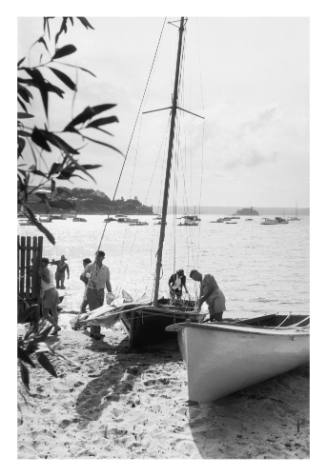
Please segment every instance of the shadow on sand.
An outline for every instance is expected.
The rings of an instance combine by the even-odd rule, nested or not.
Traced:
[[[195,444],[203,458],[252,458],[254,452],[258,454],[257,458],[285,458],[285,451],[294,450],[301,446],[299,440],[303,445],[303,450],[309,452],[308,443],[309,426],[309,366],[305,366],[233,394],[209,404],[195,404],[189,407],[189,422]],[[285,443],[285,432],[294,435],[294,444]]]
[[[136,393],[133,393],[135,380],[150,367],[156,364],[181,360],[176,343],[174,343],[163,350],[154,346],[143,348],[138,352],[131,352],[128,347],[128,342],[126,338],[122,342],[114,346],[104,342],[92,342],[89,348],[93,351],[115,355],[113,363],[106,369],[95,375],[93,379],[89,382],[79,395],[76,402],[76,410],[80,417],[87,421],[93,421],[98,420],[105,408],[112,402],[119,401],[122,396],[126,394],[131,394],[127,403],[133,407],[138,398]]]

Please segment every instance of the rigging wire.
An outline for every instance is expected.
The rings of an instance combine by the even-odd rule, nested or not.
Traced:
[[[162,37],[163,32],[166,22],[167,17],[165,17],[162,26],[151,65],[149,73],[147,79],[145,88],[142,97],[137,113],[134,123],[130,139],[128,145],[124,160],[122,165],[118,180],[115,188],[112,200],[115,200],[118,189],[122,175],[128,156],[129,152],[134,136],[134,135],[143,104],[148,88],[154,67]],[[99,250],[101,246],[102,242],[108,223],[106,222],[101,236],[97,250]]]

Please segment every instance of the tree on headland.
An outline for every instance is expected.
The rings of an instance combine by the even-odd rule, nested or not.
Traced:
[[[90,179],[95,181],[90,172],[101,165],[82,163],[78,160],[80,149],[90,142],[106,147],[120,153],[114,146],[106,141],[94,136],[94,132],[113,136],[105,127],[118,121],[117,116],[106,113],[117,105],[110,103],[106,103],[86,107],[59,130],[53,131],[49,125],[49,119],[51,112],[49,104],[49,98],[54,95],[63,100],[66,91],[73,91],[73,102],[77,93],[77,82],[72,79],[66,70],[78,71],[95,76],[92,72],[81,66],[63,62],[62,59],[73,54],[77,49],[74,44],[62,44],[62,40],[69,29],[78,23],[87,29],[95,29],[85,17],[64,17],[59,19],[54,17],[44,17],[43,22],[43,35],[35,41],[31,48],[37,45],[41,46],[42,52],[38,63],[31,66],[25,56],[19,60],[17,66],[18,79],[17,90],[18,111],[17,116],[17,157],[18,161],[17,178],[17,202],[18,208],[54,245],[55,239],[49,231],[37,218],[29,205],[29,197],[34,193],[51,208],[51,201],[48,194],[44,192],[44,187],[49,187],[54,193],[58,181],[70,181],[75,177],[85,180]],[[37,119],[33,111],[33,105],[36,95],[40,95],[42,101],[43,127],[36,126]],[[32,155],[33,165],[29,165],[28,154]],[[38,185],[31,184],[37,177]]]

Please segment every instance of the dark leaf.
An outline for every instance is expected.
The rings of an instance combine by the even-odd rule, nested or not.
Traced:
[[[56,189],[56,183],[54,179],[51,179],[51,192],[54,193]]]
[[[120,150],[113,146],[107,143],[94,139],[84,135],[82,135],[83,138],[88,140],[90,141],[98,144],[109,148],[115,151],[121,155],[124,156],[124,155]]]
[[[39,43],[43,44],[46,50],[49,52],[49,50],[46,42],[43,36],[42,36],[37,40],[36,40],[34,44]]]
[[[55,43],[57,43],[61,34],[64,32],[67,33],[67,17],[63,17],[63,19],[59,30],[55,37]]]
[[[46,174],[40,170],[38,169],[34,166],[33,165],[33,170],[31,167],[31,173],[32,171],[33,175],[36,175],[41,176],[48,179],[47,174]]]
[[[55,75],[68,87],[74,91],[76,91],[76,84],[70,79],[68,75],[57,69],[52,67],[50,67],[50,68]]]
[[[49,372],[52,376],[57,377],[57,374],[53,366],[45,354],[40,352],[40,353],[37,354],[37,359],[41,366]]]
[[[25,139],[24,139],[20,137],[18,139],[18,145],[17,152],[18,156],[21,156],[26,144],[26,143]]]
[[[33,353],[34,353],[37,348],[37,343],[34,339],[28,343],[26,347],[25,352],[29,355]]]
[[[109,116],[111,117],[106,117],[97,119],[89,123],[86,127],[91,127],[96,128],[99,126],[100,126],[116,122],[119,122],[117,116]]]
[[[18,93],[25,102],[29,103],[30,101],[33,97],[32,93],[26,88],[24,86],[20,85],[18,85]]]
[[[68,17],[70,21],[72,26],[74,25],[74,21],[73,17]]]
[[[102,127],[97,127],[98,130],[112,137],[113,137],[113,134],[108,131],[105,131],[107,130],[100,128]]]
[[[47,238],[50,242],[50,243],[54,245],[55,243],[55,239],[51,233],[39,222],[38,221],[35,216],[31,209],[26,205],[25,206],[25,210],[28,217],[31,221],[33,225],[35,225]]]
[[[25,57],[24,57],[20,59],[17,64],[17,68],[22,64],[25,59]]]
[[[35,368],[35,366],[34,362],[30,359],[29,355],[22,347],[18,346],[18,357],[21,361],[22,360],[30,365],[34,368]]]
[[[83,25],[86,29],[90,28],[94,30],[94,28],[85,17],[77,17],[78,19]]]
[[[77,68],[91,75],[96,78],[96,75],[91,71],[83,67],[78,66],[80,67]]]
[[[23,112],[19,112],[18,111],[17,116],[19,119],[25,119],[31,118],[35,117],[31,114]]]
[[[26,106],[20,98],[18,98],[18,102],[24,111],[27,112],[27,108]]]
[[[58,175],[57,179],[62,180],[69,180],[72,176],[76,169],[76,167],[70,165],[61,170],[60,174]]]
[[[61,171],[62,165],[61,163],[53,163],[51,167],[48,175],[50,176],[55,174],[59,173],[60,169]]]
[[[49,141],[51,143],[56,147],[60,149],[67,154],[75,154],[73,155],[79,154],[79,151],[70,146],[70,145],[58,136],[48,131],[43,130],[41,131],[45,139]]]
[[[20,371],[22,380],[27,389],[29,390],[29,371],[27,367],[20,361]]]
[[[39,89],[42,99],[46,115],[47,117],[48,115],[48,91],[47,84],[42,75],[37,69],[25,68],[26,72],[32,77],[33,81],[33,85]]]
[[[80,164],[83,169],[86,170],[96,169],[101,167],[103,165],[97,164]]]
[[[64,97],[64,91],[58,87],[49,82],[46,82],[46,87],[49,92],[53,92],[55,93],[62,98]]]
[[[21,136],[26,137],[30,137],[31,135],[31,133],[30,132],[23,129],[19,129],[18,131],[18,135]]]
[[[85,122],[93,117],[98,114],[115,106],[117,106],[114,104],[104,104],[100,105],[91,107],[89,106],[87,107],[79,114],[66,126],[64,130],[66,131],[70,131],[73,127],[79,124],[84,124]]]
[[[51,151],[51,149],[47,142],[47,140],[44,135],[44,131],[40,130],[35,127],[34,126],[33,132],[31,138],[35,144],[36,144],[43,149],[49,152]]]
[[[70,44],[69,44],[57,49],[53,57],[52,58],[53,60],[56,59],[69,55],[75,52],[77,49],[74,45]]]

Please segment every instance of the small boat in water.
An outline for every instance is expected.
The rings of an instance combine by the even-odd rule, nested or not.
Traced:
[[[272,314],[244,320],[224,320],[218,323],[207,323],[185,322],[169,326],[166,330],[177,332],[180,349],[187,368],[189,400],[203,402],[210,402],[249,386],[265,380],[307,363],[309,359],[309,315],[292,315]]]
[[[77,216],[73,218],[72,221],[75,222],[86,222],[88,221],[84,218],[80,217],[77,217]]]
[[[200,219],[195,215],[186,215],[179,218],[180,222],[178,225],[179,226],[198,226]]]

